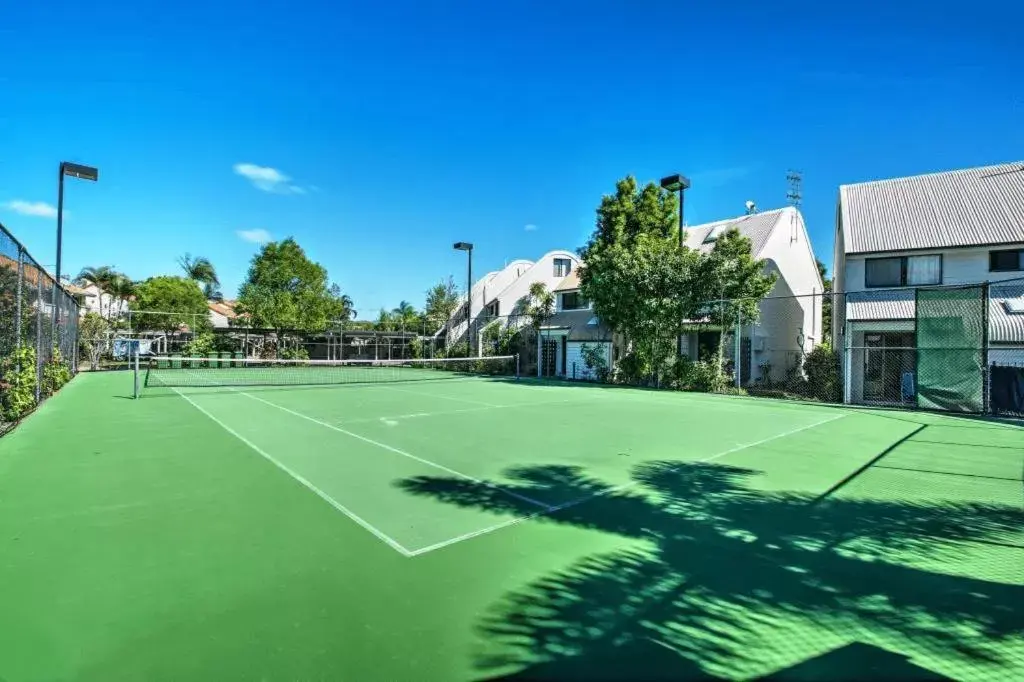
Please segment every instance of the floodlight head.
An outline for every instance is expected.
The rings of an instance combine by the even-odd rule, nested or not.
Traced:
[[[690,188],[691,184],[690,180],[686,177],[680,174],[674,174],[661,179],[660,183],[661,187],[671,192],[681,191]]]
[[[96,168],[70,162],[61,162],[61,174],[85,180],[94,181],[98,181],[98,169]]]
[[[456,242],[453,247],[453,248],[457,250],[470,251],[473,249],[473,244],[466,242]]]

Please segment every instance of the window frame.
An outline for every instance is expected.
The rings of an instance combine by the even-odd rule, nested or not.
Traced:
[[[587,301],[579,290],[574,290],[572,291],[563,292],[560,294],[561,302],[561,309],[565,311],[580,310],[589,309],[589,301]],[[570,295],[577,304],[573,307],[566,307],[566,297]]]
[[[1019,248],[1013,249],[999,249],[989,251],[989,272],[1024,272],[1024,249]],[[1017,266],[1014,268],[998,268],[994,267],[994,259],[997,255],[1015,253],[1017,257]]]
[[[571,259],[565,258],[553,258],[553,277],[567,277],[572,271],[572,263]],[[564,273],[559,271],[561,265],[564,265],[565,269]]]
[[[864,285],[865,289],[875,288],[914,287],[940,286],[944,279],[944,254],[922,254],[899,256],[885,256],[865,258],[864,275]],[[909,258],[939,258],[938,281],[933,283],[917,284],[908,284]],[[900,280],[898,284],[873,284],[869,282],[868,263],[886,260],[900,260]]]

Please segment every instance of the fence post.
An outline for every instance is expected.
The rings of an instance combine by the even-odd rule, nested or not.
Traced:
[[[843,402],[849,405],[852,401],[852,343],[851,324],[848,318],[845,322],[844,333],[844,355],[843,380]],[[844,313],[847,307],[844,304]]]
[[[40,401],[41,396],[42,362],[41,344],[42,342],[42,327],[43,321],[42,314],[43,310],[42,297],[42,289],[44,278],[42,269],[38,265],[36,266],[37,276],[37,294],[36,315],[37,319],[36,324],[36,379],[35,398],[37,405]]]
[[[735,387],[739,393],[742,383],[742,361],[741,354],[742,350],[741,335],[742,310],[737,309],[736,325],[734,335],[734,365]]]
[[[22,293],[24,270],[23,248],[18,244],[18,266],[16,290],[16,313],[15,330],[16,334],[15,345],[16,350],[22,345]]]

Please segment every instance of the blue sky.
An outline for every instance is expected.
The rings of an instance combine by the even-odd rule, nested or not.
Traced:
[[[685,204],[689,224],[739,215],[747,198],[765,209],[784,205],[788,167],[804,172],[804,212],[818,256],[830,264],[835,201],[838,184],[1024,158],[1024,9],[1019,2],[802,2],[663,3],[560,0],[529,2],[285,2],[278,0],[155,3],[55,1],[8,3],[0,22],[0,218],[44,264],[53,264],[57,164],[64,159],[99,166],[100,183],[67,183],[64,270],[73,274],[85,265],[112,264],[135,278],[176,271],[175,259],[186,251],[212,259],[230,296],[235,294],[260,235],[295,237],[355,302],[362,317],[405,298],[420,306],[426,286],[451,273],[461,280],[465,259],[450,248],[455,240],[473,241],[478,272],[555,248],[577,248],[590,233],[598,200],[626,173],[651,181],[678,169],[694,179]]]

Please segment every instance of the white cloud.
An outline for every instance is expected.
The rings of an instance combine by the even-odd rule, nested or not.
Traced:
[[[37,202],[33,202],[21,200],[13,200],[3,204],[4,207],[21,215],[50,218],[55,218],[57,214],[57,209],[53,206],[41,201]]]
[[[238,163],[233,166],[234,172],[250,181],[257,188],[266,192],[284,194],[306,194],[305,189],[291,183],[291,178],[277,169],[270,167],[264,167],[249,163]]]
[[[530,232],[535,231],[538,229],[537,225],[533,224],[526,224],[524,227],[524,231]]]
[[[248,230],[239,230],[235,232],[237,236],[244,241],[257,244],[263,244],[272,241],[272,236],[267,230],[259,228]]]

